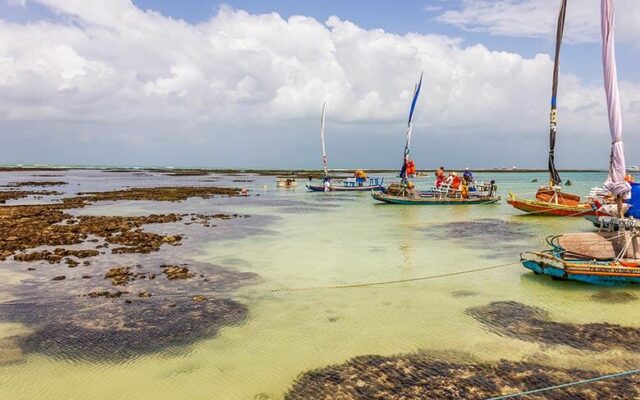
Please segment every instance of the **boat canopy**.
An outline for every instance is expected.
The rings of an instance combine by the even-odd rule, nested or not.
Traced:
[[[622,135],[622,119],[617,77],[617,70],[615,56],[614,23],[614,10],[615,0],[601,0],[601,11],[602,47],[604,80],[608,111],[608,115],[611,138],[612,142],[611,147],[611,154],[609,172],[604,184],[604,188],[613,194],[625,198],[629,198],[631,189],[629,183],[625,182],[626,168]]]
[[[555,146],[557,131],[557,95],[558,87],[559,65],[559,58],[563,35],[566,11],[567,0],[562,0],[557,24],[556,41],[552,86],[551,108],[550,117],[549,154],[548,167],[550,177],[549,178],[549,186],[552,187],[563,184],[555,165]]]

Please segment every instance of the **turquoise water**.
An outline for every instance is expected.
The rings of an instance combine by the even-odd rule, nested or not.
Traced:
[[[231,212],[251,215],[243,229],[252,233],[216,235],[215,230],[192,232],[183,227],[175,227],[191,239],[180,251],[197,260],[260,275],[260,282],[233,291],[233,298],[248,306],[248,319],[241,324],[223,328],[219,334],[178,350],[160,351],[123,362],[63,360],[37,354],[17,354],[10,339],[33,328],[14,323],[0,323],[0,354],[14,354],[12,361],[0,365],[0,398],[23,399],[227,399],[280,398],[300,373],[366,354],[389,355],[420,350],[468,354],[480,360],[527,360],[560,367],[598,368],[608,372],[640,364],[640,355],[619,350],[594,352],[517,340],[490,333],[464,310],[502,300],[513,300],[549,310],[553,319],[572,323],[609,322],[638,327],[639,302],[603,303],[590,297],[602,288],[551,280],[534,275],[518,265],[431,280],[363,288],[270,292],[277,288],[304,288],[395,280],[441,274],[518,261],[520,251],[543,249],[546,235],[591,230],[589,223],[582,219],[525,216],[505,203],[477,206],[410,207],[375,204],[368,193],[307,193],[302,184],[294,189],[277,189],[273,177],[245,176],[222,177],[214,184],[247,186],[255,196],[245,199],[194,199],[178,204],[142,202],[105,203],[79,210],[78,214],[135,215],[164,211],[199,212]],[[143,177],[102,173],[89,177],[82,171],[58,178],[79,183],[68,190],[89,186],[94,190],[144,184],[154,186],[169,179],[155,175]],[[530,197],[546,179],[546,174],[514,173],[480,174],[479,179],[496,179],[503,199],[511,192]],[[575,182],[569,191],[583,195],[605,178],[601,173],[567,173],[562,177]],[[26,272],[0,266],[7,293],[24,281]],[[201,182],[203,177],[179,177],[172,183]],[[431,185],[432,177],[417,180],[418,187]],[[610,291],[640,293],[634,288],[617,288]],[[235,179],[250,179],[254,182],[231,182]]]

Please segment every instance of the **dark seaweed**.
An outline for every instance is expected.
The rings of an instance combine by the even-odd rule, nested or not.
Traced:
[[[506,361],[490,364],[457,363],[437,360],[420,353],[390,357],[374,356],[362,356],[354,358],[344,364],[307,372],[300,376],[284,398],[288,400],[311,399],[482,399],[591,378],[601,374],[592,371],[553,368],[535,364]],[[603,399],[607,398],[628,399],[640,397],[640,386],[632,376],[579,386],[558,389],[544,393],[529,395],[526,399]]]
[[[527,341],[558,345],[564,345],[582,350],[603,351],[615,348],[638,352],[640,351],[640,328],[622,326],[617,324],[603,323],[576,324],[564,323],[552,321],[545,310],[512,301],[493,302],[486,306],[470,308],[467,313],[486,326],[492,331],[498,334]]]

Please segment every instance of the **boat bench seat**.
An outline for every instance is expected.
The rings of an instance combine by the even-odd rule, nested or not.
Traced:
[[[619,236],[619,232],[587,232],[583,233],[568,234],[560,236],[557,241],[558,245],[565,249],[569,256],[584,259],[606,260],[615,259],[625,246],[628,241],[632,241],[627,248],[623,258],[640,258],[640,249],[636,237],[632,237],[628,231],[625,236]]]

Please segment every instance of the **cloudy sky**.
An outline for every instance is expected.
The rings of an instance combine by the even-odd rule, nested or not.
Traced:
[[[312,168],[320,166],[319,119],[323,101],[327,102],[327,147],[331,167],[396,167],[402,155],[406,119],[414,83],[424,71],[423,91],[415,115],[413,154],[419,169],[440,165],[483,167],[508,166],[545,168],[555,23],[559,0],[441,0],[363,1],[231,0],[224,2],[205,0],[0,0],[0,164],[25,163],[239,167],[273,167]],[[599,0],[569,0],[559,91],[559,136],[557,154],[559,167],[607,167],[609,139],[600,57]],[[627,157],[631,165],[640,161],[640,0],[617,0],[616,35]]]

